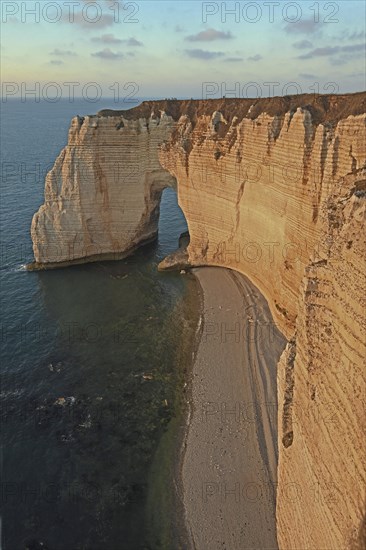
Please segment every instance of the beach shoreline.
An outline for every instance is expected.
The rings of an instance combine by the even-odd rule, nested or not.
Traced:
[[[180,322],[181,331],[174,355],[174,368],[177,379],[174,401],[172,405],[174,412],[166,431],[162,435],[155,453],[149,476],[149,486],[147,508],[147,522],[148,528],[147,547],[152,549],[167,548],[187,549],[187,541],[189,537],[186,527],[181,474],[184,444],[187,432],[187,424],[189,417],[192,370],[200,339],[199,335],[202,316],[202,292],[201,287],[196,277],[188,272],[184,277],[185,281],[185,293],[176,304],[172,318],[172,322]]]
[[[182,412],[182,422],[178,436],[179,443],[176,449],[174,482],[175,488],[176,512],[176,531],[178,535],[178,549],[193,550],[195,547],[193,534],[190,528],[185,505],[184,498],[183,470],[190,424],[193,413],[193,401],[192,397],[193,385],[193,371],[203,332],[204,304],[204,298],[203,289],[198,278],[192,271],[188,272],[193,275],[196,283],[196,294],[198,301],[198,308],[196,303],[195,306],[196,319],[197,319],[194,344],[191,348],[191,359],[187,368],[187,376],[185,384],[185,391],[184,395],[185,401]]]
[[[225,268],[205,267],[192,270],[201,287],[201,319],[187,395],[188,399],[185,432],[181,446],[179,470],[188,545],[198,550],[226,548],[277,549],[275,510],[275,492],[277,461],[277,401],[276,366],[286,341],[274,324],[266,301],[255,286],[243,275]]]

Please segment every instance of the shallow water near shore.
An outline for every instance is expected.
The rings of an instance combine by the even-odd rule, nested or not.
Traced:
[[[158,242],[144,247],[131,257],[121,261],[89,264],[53,271],[27,273],[22,266],[33,259],[29,231],[32,215],[43,201],[44,176],[65,144],[70,120],[76,114],[86,114],[106,107],[117,108],[113,103],[92,104],[33,105],[14,101],[2,106],[2,162],[8,165],[1,189],[1,244],[2,336],[1,407],[2,550],[23,549],[28,541],[41,542],[50,550],[80,550],[164,548],[163,537],[174,538],[174,518],[166,516],[165,524],[157,524],[146,508],[147,504],[170,502],[172,475],[164,470],[178,444],[184,400],[185,369],[194,337],[194,316],[186,301],[194,308],[196,284],[193,278],[157,272],[157,265],[162,258],[177,248],[179,235],[186,230],[185,220],[177,204],[175,192],[169,189],[163,193]]]

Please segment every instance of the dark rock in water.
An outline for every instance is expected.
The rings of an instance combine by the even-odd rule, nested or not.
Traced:
[[[179,247],[176,251],[171,254],[167,256],[159,263],[158,268],[159,271],[180,271],[189,268],[189,262],[187,248],[189,244],[190,240],[190,236],[188,230],[180,235],[179,240]]]
[[[179,249],[186,248],[187,248],[190,242],[190,236],[188,231],[186,231],[181,234],[179,238]]]
[[[189,268],[189,263],[187,250],[185,249],[179,249],[175,252],[169,255],[160,262],[158,266],[158,271],[173,271],[185,269]]]

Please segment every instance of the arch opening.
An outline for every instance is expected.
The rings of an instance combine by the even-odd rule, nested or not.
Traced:
[[[178,198],[176,188],[170,187],[166,187],[161,194],[159,209],[158,234],[158,255],[161,260],[159,266],[159,270],[171,270],[180,269],[186,266],[188,261],[188,257],[187,248],[189,244],[189,234],[187,221],[183,212],[178,203]]]

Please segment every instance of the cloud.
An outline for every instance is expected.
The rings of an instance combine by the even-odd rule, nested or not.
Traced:
[[[341,50],[338,46],[326,46],[328,47],[317,48],[312,50],[306,54],[305,54],[298,56],[298,59],[310,59],[315,57],[330,56],[336,54]]]
[[[360,40],[364,39],[365,35],[365,31],[361,30],[359,31],[355,31],[355,30],[351,31],[347,29],[345,29],[340,33],[332,37],[332,39],[336,42],[345,41]]]
[[[225,61],[230,62],[242,62],[245,60],[241,57],[229,57],[225,59]]]
[[[361,43],[352,45],[344,46],[341,49],[342,52],[352,52],[365,51],[366,45],[365,43]]]
[[[284,29],[288,33],[293,33],[302,34],[300,33],[311,34],[315,33],[319,30],[323,23],[321,22],[317,22],[312,19],[307,19],[309,20],[303,19],[305,20],[300,20],[292,23],[288,22]]]
[[[123,43],[124,43],[128,46],[139,46],[137,47],[143,46],[143,43],[136,39],[132,37],[127,40],[124,40]]]
[[[180,25],[176,25],[174,30],[175,30],[176,33],[179,33],[184,32],[183,26],[182,28]]]
[[[95,37],[91,39],[94,43],[95,42],[106,44],[122,44],[133,47],[138,45],[138,47],[143,46],[143,43],[132,37],[128,39],[123,40],[116,37],[112,34],[106,34],[99,37]]]
[[[297,49],[304,49],[313,47],[313,43],[307,40],[302,40],[294,43],[293,42],[293,47]]]
[[[358,31],[360,32],[354,31],[348,35],[348,39],[351,40],[359,40],[364,38],[365,36],[365,31]]]
[[[118,44],[122,43],[122,40],[116,37],[112,34],[105,34],[99,37],[95,37],[91,39],[93,42],[97,42],[107,44]]]
[[[317,77],[316,75],[307,73],[301,73],[298,75],[302,78],[307,79],[316,79]]]
[[[335,55],[345,53],[345,54],[352,53],[356,53],[365,50],[365,46],[364,42],[359,44],[350,45],[339,47],[341,46],[330,46],[318,48],[312,50],[306,54],[298,56],[298,58],[303,60],[312,59],[317,57],[321,57],[328,56],[330,57]]]
[[[215,52],[207,51],[200,49],[195,49],[193,50],[185,50],[187,55],[193,58],[205,60],[209,60],[216,59],[221,56],[225,55],[224,52]]]
[[[65,64],[64,63],[64,62],[60,60],[51,60],[49,63],[53,65],[57,65],[57,66]]]
[[[352,78],[359,77],[363,77],[363,78],[365,77],[365,73],[363,72],[352,72],[354,73],[350,73],[346,75],[347,77]]]
[[[76,56],[78,55],[74,52],[70,50],[61,50],[57,48],[55,48],[53,52],[50,52],[50,55],[55,56],[68,57],[72,56]]]
[[[344,55],[346,56],[332,57],[329,59],[329,63],[333,66],[338,67],[338,66],[347,64],[348,62],[352,60],[352,56],[348,55]]]
[[[194,35],[191,35],[185,38],[186,41],[210,41],[223,39],[225,40],[234,38],[233,37],[230,31],[226,32],[218,31],[211,28],[204,31],[202,31]]]
[[[124,58],[124,54],[119,52],[114,52],[108,48],[105,48],[104,50],[90,54],[94,57],[96,57],[107,60],[116,60]]]
[[[90,21],[93,17],[97,16],[93,13],[88,14],[89,21],[86,17],[85,18],[82,12],[76,13],[72,17],[69,13],[65,12],[63,15],[61,20],[65,23],[77,25],[85,29],[93,30],[103,28],[109,26],[113,24],[115,20],[115,15],[102,13],[99,20]]]
[[[262,56],[258,54],[256,54],[256,55],[248,57],[248,61],[258,61],[262,59]]]
[[[356,50],[358,51],[350,53],[342,51],[338,57],[330,57],[329,61],[331,65],[335,66],[342,65],[346,64],[355,60],[355,57],[360,57],[360,53],[364,58],[365,53],[360,50]]]

